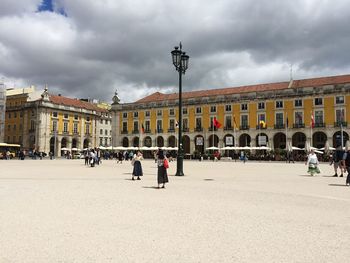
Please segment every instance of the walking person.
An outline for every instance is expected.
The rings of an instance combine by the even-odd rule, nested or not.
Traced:
[[[124,157],[122,152],[120,150],[117,154],[117,163],[123,164],[122,163]]]
[[[306,172],[310,173],[311,176],[314,176],[315,173],[320,173],[320,171],[318,167],[319,163],[317,156],[315,153],[316,152],[312,149],[310,152],[310,154],[308,156],[307,163],[306,161],[305,165],[308,165],[308,171]]]
[[[141,176],[143,176],[142,166],[141,163],[142,157],[142,153],[139,151],[138,151],[133,158],[132,162],[133,168],[132,176],[132,180],[136,180],[134,178],[134,176],[137,176],[137,180],[141,180],[140,177]]]
[[[340,176],[341,177],[343,177],[343,168],[342,163],[344,152],[341,146],[338,146],[332,156],[332,160],[331,164],[333,164],[334,168],[335,175],[334,173],[333,177],[337,177],[338,176],[337,171],[339,167],[341,173]]]
[[[342,160],[342,164],[344,168],[345,168],[348,174],[346,180],[346,185],[349,186],[350,186],[350,147],[344,154]]]
[[[158,171],[157,177],[158,183],[158,189],[161,188],[165,188],[165,183],[168,183],[168,179],[167,170],[169,167],[169,163],[164,154],[162,150],[161,149],[158,153],[157,163]],[[162,186],[159,185],[163,184],[162,185]]]

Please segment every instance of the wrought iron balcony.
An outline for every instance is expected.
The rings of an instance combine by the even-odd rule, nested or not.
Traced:
[[[210,127],[209,126],[208,131],[217,131],[217,128],[215,127]]]
[[[240,128],[240,130],[249,130],[250,128],[250,126],[248,125],[241,125]]]
[[[133,130],[132,132],[133,134],[137,134],[141,132],[137,129],[138,130]]]
[[[340,122],[335,122],[334,125],[334,127],[340,127],[342,123],[342,127],[347,127],[347,122],[343,122],[339,121]]]
[[[183,132],[189,132],[189,128],[183,128]]]
[[[267,129],[267,125],[264,126],[260,125],[256,125],[256,129],[258,130],[263,129]]]
[[[293,126],[293,128],[305,128],[305,124],[303,123],[294,123]]]
[[[316,122],[315,125],[316,128],[320,128],[325,127],[325,123],[323,122]]]
[[[151,133],[151,130],[150,129],[146,129],[145,132],[146,133]]]
[[[226,126],[228,127],[224,127],[225,132],[226,131],[231,130],[233,130],[233,127],[231,126]]]
[[[285,128],[285,124],[275,124],[274,127],[274,129],[284,129]]]
[[[122,129],[121,134],[128,134],[128,131],[127,130],[123,130]]]
[[[161,128],[157,129],[156,128],[155,133],[163,133],[163,129],[159,129]]]
[[[174,132],[175,132],[175,128],[169,128],[168,131],[169,133]]]
[[[201,127],[196,127],[195,130],[197,132],[202,132],[203,130],[203,128]]]

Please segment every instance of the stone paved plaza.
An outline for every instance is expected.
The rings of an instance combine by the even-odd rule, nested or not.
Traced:
[[[114,161],[104,161],[102,165],[95,168],[84,167],[83,160],[23,160],[0,161],[0,262],[152,262],[348,262],[350,257],[350,188],[345,186],[345,178],[332,178],[333,170],[329,164],[321,164],[322,173],[316,177],[306,175],[306,166],[301,163],[294,164],[249,162],[245,164],[238,162],[209,162],[185,161],[184,166],[185,177],[170,176],[167,189],[156,189],[156,165],[151,159],[143,161],[144,176],[141,181],[130,181],[132,165],[128,162],[119,165]],[[171,163],[169,173],[174,175],[176,163]]]

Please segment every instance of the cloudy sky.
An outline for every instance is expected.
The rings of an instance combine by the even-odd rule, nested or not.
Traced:
[[[41,89],[48,83],[50,92],[72,97],[96,98],[110,102],[116,88],[123,102],[132,102],[156,91],[165,92],[176,92],[178,87],[178,76],[172,64],[170,51],[181,41],[190,58],[190,66],[184,77],[183,85],[184,91],[219,88],[270,82],[288,81],[290,77],[290,65],[293,65],[293,79],[345,74],[350,73],[350,6],[348,0],[181,0],[174,1],[152,0],[0,0],[0,77],[8,87],[20,87],[34,85]]]

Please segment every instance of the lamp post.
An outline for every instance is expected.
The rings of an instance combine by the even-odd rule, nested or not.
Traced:
[[[178,176],[184,176],[183,169],[183,160],[184,156],[182,140],[182,74],[186,74],[185,73],[188,67],[189,56],[184,52],[183,53],[182,48],[181,41],[179,47],[176,46],[174,50],[172,51],[171,52],[173,64],[178,72],[179,72],[179,112],[178,133],[178,145],[177,166],[177,170],[175,175]]]

